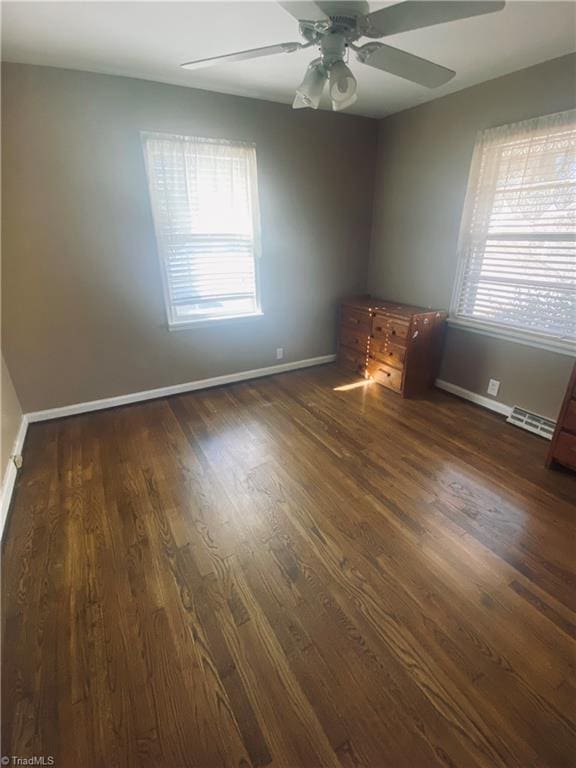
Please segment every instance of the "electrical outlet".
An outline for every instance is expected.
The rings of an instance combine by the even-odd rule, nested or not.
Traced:
[[[276,351],[276,359],[279,360],[283,359],[283,348],[277,348]]]
[[[498,395],[500,385],[500,381],[494,379],[490,379],[489,382],[487,389],[487,392],[489,395],[496,396]]]

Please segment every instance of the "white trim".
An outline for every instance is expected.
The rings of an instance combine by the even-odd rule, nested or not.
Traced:
[[[497,326],[474,320],[468,320],[456,317],[449,317],[447,323],[451,326],[475,333],[509,341],[531,347],[542,349],[569,356],[576,356],[576,343],[572,340],[542,336],[518,329]]]
[[[25,439],[29,422],[28,415],[23,414],[8,463],[4,475],[0,492],[0,538],[2,538],[15,483],[18,471],[12,459],[12,456],[21,454]]]
[[[336,358],[335,353],[318,357],[285,363],[268,367],[239,372],[160,388],[92,401],[73,404],[26,414],[26,418],[30,423],[90,412],[188,392],[246,380],[334,362]]]
[[[509,416],[512,411],[512,407],[505,404],[470,391],[452,383],[444,380],[436,379],[435,384],[436,387],[463,398],[502,415]]]
[[[204,327],[212,325],[219,325],[228,321],[241,321],[265,316],[262,310],[258,311],[239,315],[229,315],[218,317],[202,317],[192,320],[174,322],[168,325],[169,332],[175,332],[192,329],[198,327]]]

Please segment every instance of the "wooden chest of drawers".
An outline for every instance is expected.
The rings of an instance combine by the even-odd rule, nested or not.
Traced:
[[[360,297],[346,300],[341,305],[339,323],[339,362],[345,368],[372,379],[406,397],[413,396],[429,388],[435,380],[439,364],[447,313],[440,311],[434,311],[370,297]]]
[[[560,464],[576,471],[576,366],[575,364],[571,377],[559,415],[547,458],[546,465],[549,467],[556,463]]]

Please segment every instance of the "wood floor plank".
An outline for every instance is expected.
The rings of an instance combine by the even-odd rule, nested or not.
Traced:
[[[433,768],[573,768],[576,754],[575,479],[570,473],[543,469],[546,442],[506,424],[502,418],[439,391],[408,402],[376,385],[362,384],[331,365],[31,426],[2,551],[2,755],[54,755],[56,766],[154,766],[158,768]]]

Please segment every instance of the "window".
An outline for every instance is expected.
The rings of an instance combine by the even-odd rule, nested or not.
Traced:
[[[185,327],[200,320],[236,317],[260,314],[257,267],[260,240],[255,148],[252,144],[183,136],[146,133],[142,136],[159,253],[162,269],[169,328]]]
[[[556,350],[574,352],[576,332],[576,111],[569,111],[484,131],[479,136],[473,158],[459,241],[459,266],[452,305],[452,321],[456,324]]]

